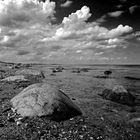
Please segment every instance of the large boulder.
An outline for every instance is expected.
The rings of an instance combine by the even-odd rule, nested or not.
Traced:
[[[24,79],[26,78],[22,75],[18,75],[16,76],[10,76],[3,79],[0,81],[28,81],[28,79]]]
[[[108,100],[109,100],[119,103],[132,106],[135,105],[135,100],[136,98],[128,91],[122,86],[118,85],[119,86],[116,86],[112,89],[106,89],[101,93],[103,94],[100,94],[102,97]]]
[[[16,112],[24,117],[29,116],[27,117],[41,116],[45,116],[52,120],[59,121],[63,120],[68,119],[75,116],[80,115],[82,114],[81,110],[72,102],[68,96],[54,86],[50,84],[44,83],[39,83],[31,85],[30,86],[26,88],[11,100],[14,110],[16,110]]]

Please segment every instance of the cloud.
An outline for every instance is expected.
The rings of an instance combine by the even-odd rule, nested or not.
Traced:
[[[65,25],[63,26],[68,26],[71,27],[68,25],[73,24],[75,23],[76,25],[78,21],[79,24],[80,23],[85,21],[91,16],[90,11],[90,10],[87,6],[83,6],[80,10],[78,10],[74,13],[70,14],[68,17],[64,17],[63,21],[61,22]]]
[[[120,2],[125,3],[128,1],[126,0],[120,0]]]
[[[121,41],[117,38],[112,38],[114,39],[109,39],[108,42],[108,44],[115,44],[120,42]]]
[[[47,0],[44,2],[40,2],[37,0],[3,0],[5,1],[0,1],[0,25],[10,27],[19,27],[23,25],[21,24],[29,24],[29,21],[31,24],[38,23],[40,20],[40,23],[44,23],[47,22],[47,18],[50,18],[54,13],[55,3],[48,0]]]
[[[107,18],[111,17],[116,18],[120,16],[125,12],[123,11],[116,11],[114,12],[110,12],[102,16],[95,21],[99,24],[103,23],[107,21]]]
[[[0,2],[0,50],[0,59],[8,61],[31,62],[57,63],[64,62],[76,62],[80,61],[85,62],[97,60],[109,60],[110,54],[114,53],[118,48],[122,48],[127,45],[127,41],[124,36],[132,32],[133,30],[130,26],[126,25],[118,25],[115,29],[110,29],[103,27],[96,22],[87,22],[91,15],[89,7],[85,6],[69,15],[68,17],[64,17],[60,24],[51,24],[51,21],[54,20],[55,7],[55,3],[48,0],[45,3],[34,0],[24,0],[20,1],[16,0],[5,0]]]
[[[110,12],[107,14],[111,17],[118,17],[122,15],[123,12],[124,14],[124,11],[116,11],[114,12]]]
[[[72,1],[68,0],[64,3],[60,5],[62,6],[60,7],[69,7],[72,3]]]
[[[135,6],[131,6],[129,9],[129,11],[132,15],[136,10],[139,10],[140,12],[140,6],[136,5]]]
[[[120,4],[120,5],[115,6],[119,9],[123,7],[123,5]]]
[[[123,35],[123,34],[132,32],[133,28],[127,25],[123,26],[124,25],[119,25],[117,28],[113,29],[108,32],[108,36],[112,38],[115,37],[117,37]]]

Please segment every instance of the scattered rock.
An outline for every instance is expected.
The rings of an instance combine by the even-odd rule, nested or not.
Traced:
[[[11,110],[11,108],[7,108],[3,110],[2,113],[3,113],[7,112]]]
[[[10,122],[14,123],[15,121],[15,117],[11,116],[12,117],[8,117],[7,121],[8,119],[8,122]]]
[[[6,73],[6,71],[1,69],[0,70],[1,73]]]
[[[45,76],[43,72],[41,71],[30,69],[22,69],[24,70],[20,70],[16,71],[16,74],[19,75],[29,75],[38,76],[44,78],[45,78]]]
[[[122,86],[116,86],[112,89],[106,89],[101,93],[103,94],[100,94],[102,97],[108,100],[109,100],[119,103],[132,106],[135,105],[135,100],[136,98]]]
[[[89,71],[88,68],[81,68],[80,71],[84,72],[88,72]]]
[[[108,70],[104,71],[104,75],[108,76],[109,75],[113,73],[111,72],[113,71]]]
[[[140,117],[136,118],[134,118],[129,121],[130,122],[140,122]]]
[[[52,69],[53,74],[54,73],[59,72],[61,72],[65,69],[61,66],[59,66],[57,67]]]
[[[125,76],[124,78],[126,79],[133,80],[140,80],[140,78],[136,77]]]
[[[69,97],[60,90],[55,87],[52,85],[45,83],[38,83],[36,84],[30,85],[30,86],[26,88],[11,100],[11,102],[17,113],[24,117],[29,116],[29,117],[40,116],[46,116],[50,119],[57,121],[68,119],[75,116],[80,115],[82,114],[81,110],[71,101]]]
[[[4,124],[2,123],[0,123],[0,127],[4,127]]]
[[[81,73],[80,68],[76,68],[78,69],[74,69],[73,68],[72,73],[80,73],[80,71]]]
[[[105,79],[109,77],[104,75],[102,76],[96,75],[98,76],[94,76],[94,78],[98,78]]]
[[[22,68],[24,64],[20,63],[15,63],[12,65],[12,69],[18,69]]]
[[[49,74],[52,76],[56,76],[57,75],[53,73]]]
[[[77,100],[75,98],[71,98],[73,100]]]
[[[25,78],[23,75],[18,75],[16,76],[10,76],[3,79],[0,81],[29,81],[26,79]]]
[[[22,124],[22,122],[20,121],[16,121],[16,125],[18,125],[18,126]]]

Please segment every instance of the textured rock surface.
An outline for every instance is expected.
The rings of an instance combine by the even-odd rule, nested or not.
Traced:
[[[32,69],[24,69],[16,71],[16,74],[28,75],[32,75],[37,76],[45,77],[42,71],[40,71]]]
[[[10,76],[3,79],[0,81],[29,81],[26,79],[25,78],[23,75],[17,75],[19,76]]]
[[[52,85],[44,83],[39,83],[31,85],[30,86],[26,88],[11,100],[11,102],[14,108],[17,112],[19,114],[23,116],[31,116],[29,117],[38,116],[46,116],[53,120],[59,121],[62,120],[68,119],[75,116],[80,115],[82,114],[79,108],[71,101],[69,97],[60,90],[55,87]]]
[[[106,89],[101,93],[103,94],[100,94],[102,97],[108,100],[109,100],[123,104],[130,105],[134,105],[135,103],[135,97],[122,86],[116,86],[112,89]]]

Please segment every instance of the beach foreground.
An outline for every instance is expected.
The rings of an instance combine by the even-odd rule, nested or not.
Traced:
[[[129,66],[87,65],[61,65],[62,69],[57,71],[56,67],[59,65],[48,65],[34,64],[22,65],[24,64],[17,65],[13,63],[0,63],[0,139],[3,140],[43,140],[47,139],[52,140],[73,140],[71,139],[78,140],[82,139],[89,140],[139,140],[140,136],[140,93],[140,66]],[[82,110],[82,115],[71,118],[67,120],[58,122],[50,120],[44,117],[27,118],[21,121],[17,121],[20,117],[19,115],[12,117],[13,113],[11,107],[10,100],[19,93],[25,88],[32,84],[42,82],[44,82],[53,84],[60,88],[65,94],[69,96],[72,101]],[[107,88],[111,88],[116,85],[121,85],[131,92],[131,94],[135,96],[137,100],[135,105],[131,106],[125,105],[119,103],[104,99],[99,95]],[[12,80],[14,81],[1,80],[7,77],[17,75],[17,71],[20,71],[24,69],[32,69],[37,71],[41,71],[44,75],[39,75],[29,74],[25,75],[26,80]],[[104,76],[104,71],[111,70],[112,74],[107,77]]]

